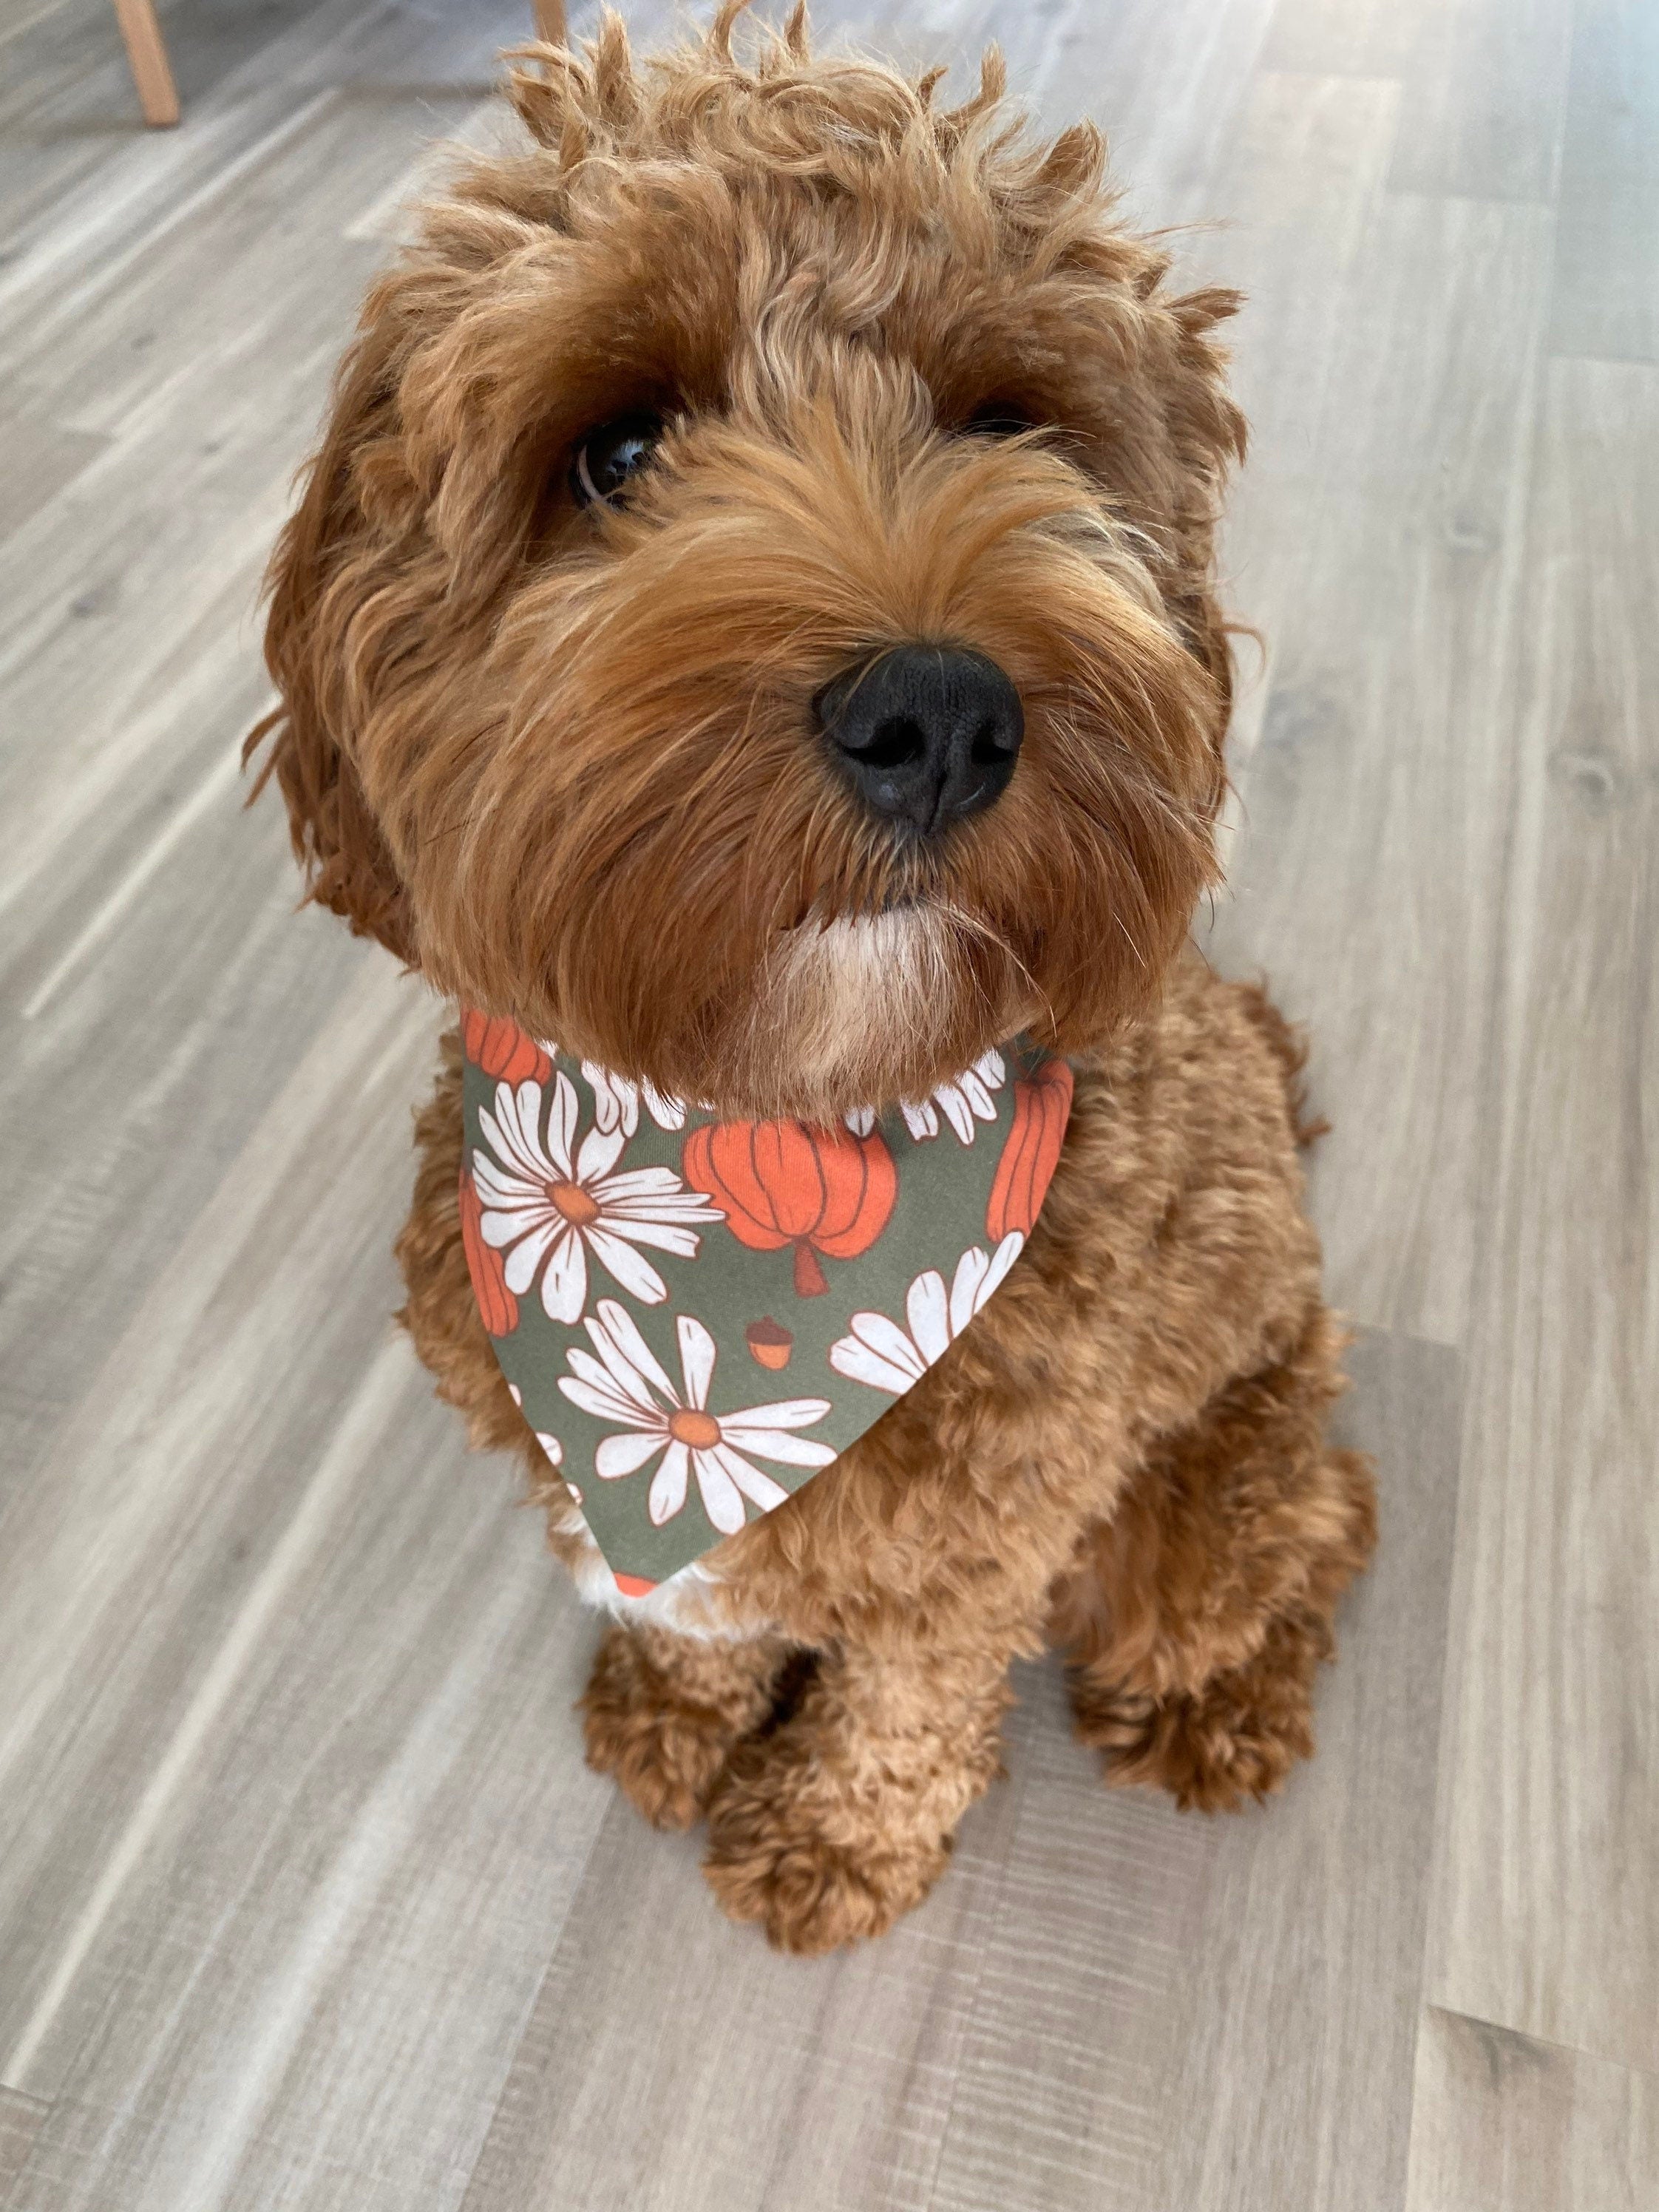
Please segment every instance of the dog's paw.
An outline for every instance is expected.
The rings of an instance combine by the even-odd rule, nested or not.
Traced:
[[[1126,1690],[1116,1694],[1075,1684],[1073,1695],[1080,1735],[1105,1753],[1108,1778],[1116,1784],[1152,1784],[1170,1790],[1182,1809],[1235,1810],[1249,1800],[1261,1800],[1279,1788],[1294,1765],[1312,1754],[1311,1686],[1317,1666],[1331,1647],[1323,1623],[1282,1617],[1271,1625],[1261,1650],[1245,1665],[1214,1674],[1198,1692],[1157,1699]]]
[[[633,1633],[621,1626],[610,1631],[600,1645],[582,1702],[586,1763],[597,1771],[611,1775],[641,1814],[654,1826],[669,1831],[687,1829],[698,1820],[725,1766],[732,1747],[752,1717],[744,1701],[711,1701],[696,1697],[653,1663]]]
[[[724,1911],[736,1921],[758,1923],[775,1948],[799,1954],[815,1954],[880,1933],[923,1898],[948,1862],[950,1838],[920,1840],[903,1827],[890,1832],[879,1818],[839,1795],[805,1748],[781,1735],[744,1745],[733,1753],[710,1805],[705,1875]]]

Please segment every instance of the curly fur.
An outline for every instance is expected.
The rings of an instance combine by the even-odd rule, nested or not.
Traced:
[[[963,1808],[994,1775],[1007,1662],[1051,1635],[1068,1649],[1079,1726],[1114,1773],[1212,1807],[1268,1790],[1309,1745],[1310,1686],[1337,1599],[1372,1542],[1368,1473],[1322,1440],[1340,1357],[1302,1204],[1299,1050],[1261,993],[1218,982],[1183,943],[1194,901],[1214,876],[1230,660],[1212,569],[1216,509],[1244,436],[1214,332],[1233,295],[1170,293],[1168,255],[1117,220],[1092,125],[1036,144],[1008,110],[996,55],[963,106],[866,59],[811,58],[802,12],[740,60],[728,3],[704,40],[636,67],[613,16],[583,54],[531,49],[511,83],[527,148],[471,163],[370,295],[301,499],[276,555],[267,649],[281,703],[262,731],[313,896],[451,994],[627,1073],[739,1112],[827,1117],[864,1100],[918,1096],[1021,1026],[1073,1058],[1079,1080],[1061,1168],[1020,1267],[951,1352],[830,1469],[711,1555],[681,1618],[633,1617],[608,1633],[585,1703],[588,1753],[659,1824],[708,1818],[708,1876],[726,1909],[802,1951],[877,1932],[926,1893]],[[1027,741],[1006,796],[934,846],[898,846],[856,807],[823,755],[810,704],[826,680],[873,651],[915,640],[967,644],[1000,661],[1021,691]],[[459,1226],[459,1076],[453,1041],[418,1128],[415,1206],[398,1243],[414,1341],[479,1445],[522,1453],[561,1556],[588,1577],[592,1547],[510,1398],[470,1295]],[[579,510],[566,487],[571,447],[588,427],[649,406],[668,434],[625,507]],[[1012,438],[970,434],[988,406],[1035,426]]]

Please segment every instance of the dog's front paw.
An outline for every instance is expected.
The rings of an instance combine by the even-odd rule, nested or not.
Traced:
[[[1243,1666],[1217,1673],[1196,1692],[1158,1699],[1124,1691],[1112,1696],[1073,1685],[1073,1699],[1081,1736],[1106,1753],[1108,1778],[1121,1784],[1150,1784],[1170,1790],[1182,1809],[1231,1810],[1276,1791],[1293,1766],[1313,1751],[1311,1690],[1315,1670],[1332,1648],[1328,1630],[1316,1618],[1290,1616],[1272,1622],[1261,1650]]]
[[[696,1823],[726,1765],[733,1743],[769,1710],[769,1694],[763,1683],[734,1671],[729,1681],[714,1678],[718,1655],[695,1653],[681,1670],[665,1665],[650,1638],[623,1626],[611,1629],[600,1644],[582,1701],[586,1761],[596,1771],[611,1774],[642,1816],[659,1829],[685,1829]]]
[[[810,1744],[794,1742],[787,1732],[743,1745],[732,1756],[708,1809],[709,1847],[703,1870],[724,1911],[735,1920],[759,1923],[776,1948],[810,1955],[884,1932],[896,1918],[921,1900],[948,1862],[950,1837],[916,1835],[909,1806],[894,1807],[895,1820],[884,1822],[879,1802],[873,1809],[854,1802]]]

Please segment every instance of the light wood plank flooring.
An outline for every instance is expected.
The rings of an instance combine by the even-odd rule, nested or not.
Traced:
[[[1659,1036],[1650,980],[1659,915],[1659,9],[1613,0],[823,0],[819,27],[961,65],[993,34],[1046,118],[1095,113],[1146,221],[1184,224],[1187,265],[1247,289],[1237,369],[1256,438],[1226,537],[1233,602],[1266,640],[1236,724],[1231,887],[1204,931],[1224,967],[1262,971],[1314,1036],[1316,1101],[1335,1124],[1314,1172],[1333,1291],[1361,1328],[1344,1428],[1379,1457],[1384,1540],[1322,1693],[1321,1755],[1265,1813],[1211,1823],[1099,1787],[1048,1666],[1021,1672],[1005,1783],[969,1815],[950,1877],[883,1943],[821,1963],[781,1960],[714,1911],[690,1841],[650,1835],[580,1764],[571,1710],[593,1639],[500,1467],[474,1461],[388,1322],[409,1134],[439,1010],[295,894],[276,811],[239,813],[235,743],[264,702],[252,596],[336,352],[436,138],[493,131],[492,56],[528,27],[518,0],[179,0],[164,10],[185,121],[144,133],[105,0],[15,0],[0,21],[0,2207],[9,2212],[1646,2212],[1659,2204]],[[348,1167],[334,1135],[348,1113],[372,1142]],[[637,0],[642,40],[670,21],[668,0]]]

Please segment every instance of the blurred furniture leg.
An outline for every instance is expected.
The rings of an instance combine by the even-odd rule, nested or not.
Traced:
[[[556,46],[566,44],[565,0],[533,0],[533,10],[537,37],[543,42]]]
[[[145,121],[149,125],[161,127],[176,125],[180,115],[178,97],[153,0],[114,0],[115,10]]]

